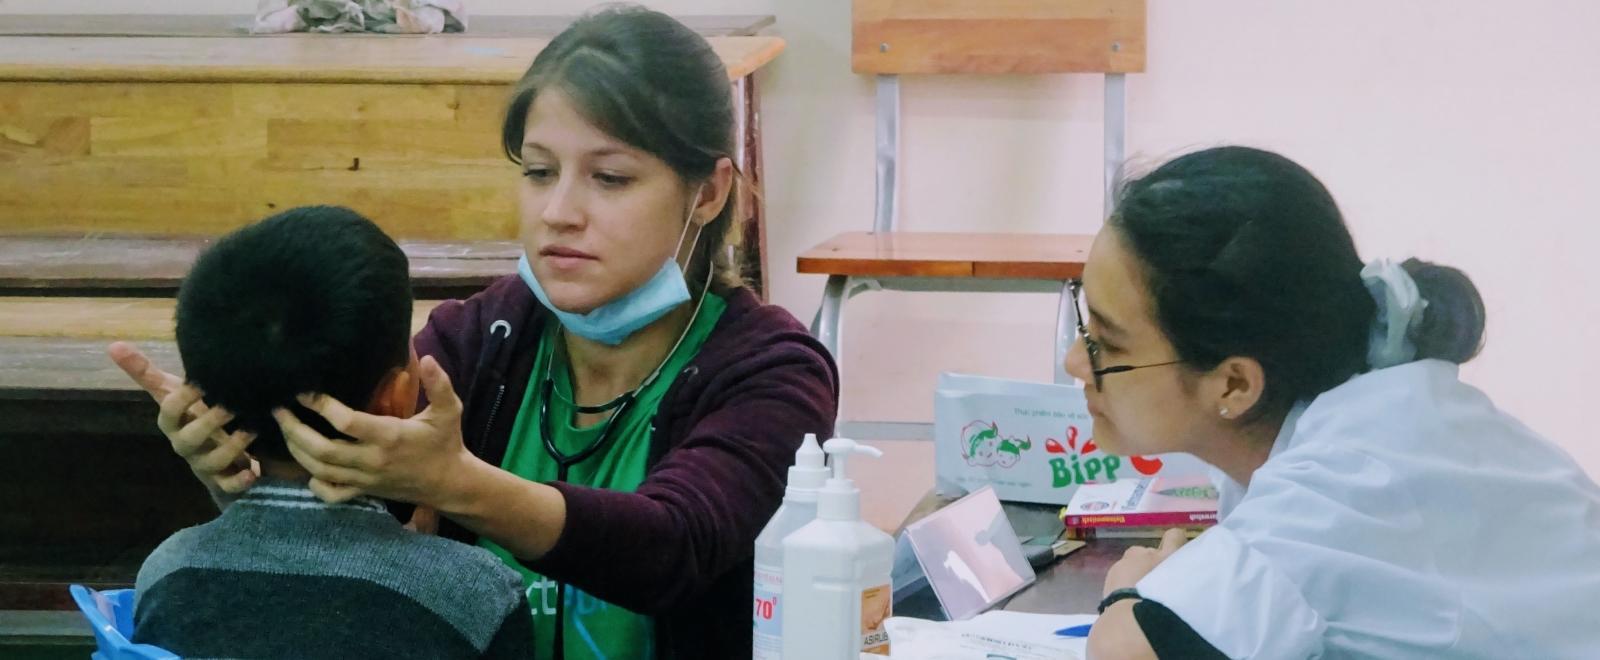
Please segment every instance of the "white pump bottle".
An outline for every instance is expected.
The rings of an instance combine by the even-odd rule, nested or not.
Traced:
[[[833,472],[819,493],[817,518],[783,540],[783,657],[795,660],[857,660],[863,651],[888,655],[888,637],[882,622],[891,615],[892,601],[891,576],[894,548],[892,537],[860,519],[860,491],[847,476],[846,460],[853,452],[878,457],[882,452],[844,438],[834,438],[823,444]]]
[[[782,612],[785,601],[783,594],[783,541],[789,535],[815,519],[817,512],[818,493],[830,473],[824,463],[825,455],[814,434],[807,433],[790,469],[783,503],[756,540],[755,553],[753,613],[754,634],[752,652],[752,660],[776,660],[782,657]]]

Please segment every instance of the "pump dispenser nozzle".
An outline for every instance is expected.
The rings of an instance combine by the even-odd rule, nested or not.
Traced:
[[[832,475],[820,492],[819,499],[818,517],[833,520],[858,520],[860,515],[859,490],[847,476],[846,461],[851,454],[862,454],[874,457],[882,457],[882,451],[847,438],[833,438],[823,444],[824,451],[828,454]]]
[[[874,457],[882,457],[882,451],[846,438],[833,438],[823,443],[824,451],[829,455],[833,479],[848,479],[845,467],[847,457],[852,453],[859,453]]]

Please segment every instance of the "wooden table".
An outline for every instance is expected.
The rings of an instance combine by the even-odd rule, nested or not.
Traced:
[[[803,253],[797,259],[798,273],[877,278],[951,278],[981,280],[1025,279],[1062,281],[1081,278],[1093,237],[1084,235],[933,232],[846,232],[833,237]]]
[[[1004,603],[1000,609],[1020,612],[1054,614],[1073,614],[1094,613],[1101,599],[1106,574],[1128,548],[1136,546],[1156,546],[1160,539],[1093,539],[1084,547],[1038,570],[1036,582]],[[913,509],[896,535],[908,525],[956,500],[930,491]],[[1002,506],[1014,521],[1023,516],[1049,515],[1060,507],[1007,503]]]

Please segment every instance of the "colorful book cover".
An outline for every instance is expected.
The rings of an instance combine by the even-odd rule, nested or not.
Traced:
[[[1219,495],[1214,485],[1204,476],[1158,477],[1121,480],[1112,483],[1083,485],[1077,490],[1067,507],[1062,510],[1060,515],[1064,525],[1071,528],[1172,526],[1179,527],[1205,526],[1216,523]]]

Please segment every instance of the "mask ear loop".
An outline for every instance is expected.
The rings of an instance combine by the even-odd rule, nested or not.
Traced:
[[[714,262],[708,262],[708,270],[701,294],[696,300],[694,310],[680,335],[655,369],[633,392],[637,393],[647,387],[658,378],[668,362],[684,342],[697,321],[710,287],[714,272]],[[681,252],[683,238],[687,236],[688,227],[695,224],[693,216],[693,205],[687,213],[686,223],[678,244],[677,251]],[[694,249],[703,232],[703,226],[699,226],[694,241],[690,246],[691,250],[690,261],[692,263]],[[691,199],[698,200],[703,184]],[[683,270],[687,279],[688,265]]]
[[[693,251],[702,235],[704,230],[703,225],[699,225],[695,222],[694,213],[696,203],[703,192],[704,184],[701,184],[691,197],[690,206],[686,214],[685,225],[676,244],[673,256],[674,261],[682,253],[683,243],[691,226],[696,226],[696,237],[690,245],[691,253],[689,259],[690,263],[680,268],[683,275],[687,278],[689,266],[692,266]]]

